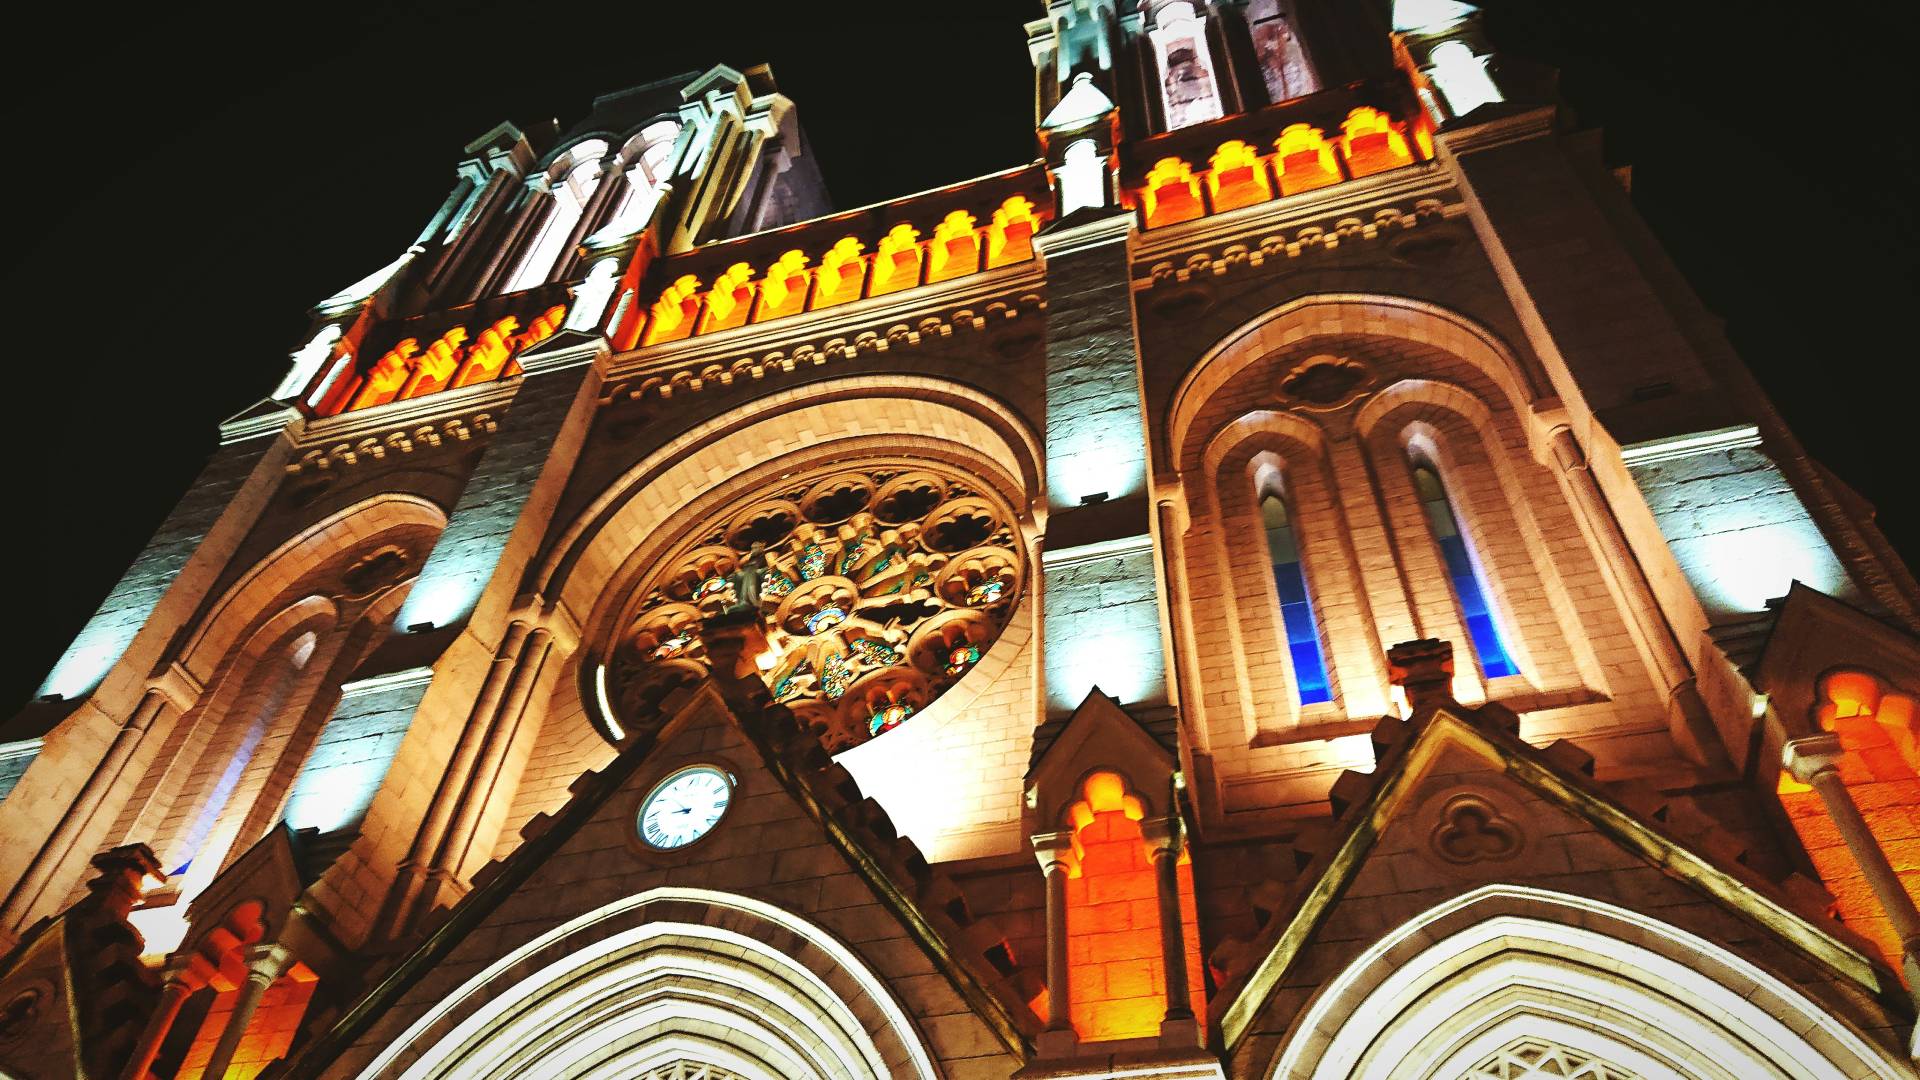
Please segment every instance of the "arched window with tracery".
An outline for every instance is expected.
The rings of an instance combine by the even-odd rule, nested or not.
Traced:
[[[628,235],[645,226],[659,200],[671,170],[672,159],[682,127],[675,121],[663,120],[647,126],[628,145],[623,156],[628,162],[624,175],[624,185],[616,197],[614,209],[607,219],[606,231],[616,236]]]
[[[602,160],[608,147],[601,140],[589,140],[573,147],[552,175],[549,203],[543,218],[503,291],[512,292],[541,285],[550,279],[602,179]]]
[[[1297,538],[1287,502],[1279,490],[1270,489],[1262,493],[1260,509],[1269,565],[1272,569],[1280,609],[1283,631],[1290,657],[1298,699],[1302,706],[1327,702],[1333,699],[1319,623],[1316,617]]]
[[[669,554],[627,603],[626,630],[611,651],[609,694],[619,715],[640,712],[639,704],[706,676],[706,623],[715,616],[755,616],[766,644],[755,661],[775,700],[791,708],[835,754],[885,734],[920,713],[979,664],[1013,614],[1025,577],[1024,547],[1012,508],[972,478],[926,463],[875,462],[865,467],[832,468],[748,495],[703,525]]]
[[[1411,459],[1415,489],[1428,524],[1442,556],[1445,569],[1469,637],[1484,676],[1491,679],[1520,673],[1506,646],[1490,598],[1490,593],[1469,537],[1462,528],[1439,472],[1428,459],[1417,455]]]

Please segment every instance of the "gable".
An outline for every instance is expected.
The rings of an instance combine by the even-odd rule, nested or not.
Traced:
[[[1471,891],[1497,883],[1590,900],[1637,912],[1733,952],[1765,970],[1789,973],[1805,993],[1866,1031],[1887,1026],[1885,1005],[1898,996],[1898,981],[1836,925],[1816,925],[1790,907],[1777,888],[1742,870],[1716,864],[1613,802],[1594,784],[1511,737],[1443,712],[1386,753],[1374,775],[1349,774],[1335,792],[1352,800],[1293,900],[1256,943],[1257,965],[1215,998],[1215,1014],[1239,1075],[1257,1075],[1331,977],[1355,963],[1383,934]]]
[[[46,923],[37,936],[19,946],[0,983],[0,1075],[31,1077],[73,1075],[80,1071],[73,1023],[74,1005],[62,948],[64,921]]]
[[[1008,1072],[1017,1067],[1035,1017],[1019,1001],[1019,990],[982,955],[1000,940],[969,919],[957,894],[905,841],[891,841],[883,813],[778,710],[750,700],[751,685],[732,703],[711,683],[669,699],[674,717],[599,773],[582,776],[567,807],[531,822],[520,850],[476,875],[476,890],[404,968],[412,980],[403,987],[390,977],[378,1008],[356,1007],[357,1030],[337,1030],[330,1050],[305,1057],[340,1057],[328,1075],[395,1075],[414,1054],[441,1054],[454,1075],[477,1075],[473,1048],[500,1034],[537,1041],[549,1031],[517,1028],[488,1004],[525,999],[520,1017],[538,1014],[536,990],[604,995],[609,1026],[636,1001],[668,1000],[711,978],[701,1004],[661,1011],[652,1040],[735,1071],[798,1071],[780,1022],[823,1031],[817,1051],[846,1057],[828,1075],[910,1076],[981,1058]],[[642,800],[661,780],[695,763],[720,767],[733,777],[731,802],[711,833],[675,851],[654,851],[639,838],[636,822]],[[728,1047],[672,1027],[700,1016],[716,1008],[708,1023],[757,1046],[743,1063],[727,1064]],[[722,1002],[759,1002],[731,1014]],[[656,1067],[622,1058],[622,1067]],[[584,1031],[574,1044],[601,1037]]]

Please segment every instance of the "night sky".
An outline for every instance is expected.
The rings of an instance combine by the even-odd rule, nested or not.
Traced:
[[[142,546],[215,445],[215,425],[269,391],[305,330],[307,307],[397,256],[447,195],[462,145],[500,120],[573,122],[597,95],[682,70],[768,62],[799,110],[837,206],[852,207],[1015,165],[1032,158],[1031,80],[1021,22],[1043,12],[1039,0],[925,4],[740,5],[707,4],[316,4],[287,0],[277,4],[139,6],[120,14],[70,3],[9,16],[16,56],[0,76],[13,160],[5,278],[15,461],[6,478],[18,545],[14,583],[29,611],[0,669],[0,709],[24,700]],[[1504,53],[1560,67],[1563,93],[1584,125],[1604,127],[1609,161],[1634,166],[1634,200],[1813,453],[1881,509],[1883,527],[1911,560],[1920,554],[1920,509],[1909,499],[1914,365],[1916,141],[1899,35],[1801,5],[1790,23],[1732,5],[1504,2],[1487,4],[1490,31]]]

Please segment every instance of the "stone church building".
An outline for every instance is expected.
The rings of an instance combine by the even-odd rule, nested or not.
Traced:
[[[0,740],[0,1075],[17,1078],[823,1080],[1065,1078],[1730,1080],[1912,1077],[1920,933],[1920,591],[1855,494],[1803,451],[1631,208],[1625,182],[1554,103],[1550,74],[1498,55],[1469,4],[1435,0],[1051,0],[1029,25],[1038,151],[1033,162],[855,211],[831,209],[796,108],[765,67],[684,73],[599,98],[572,129],[499,126],[469,144],[445,202],[386,266],[320,302],[288,368],[260,368],[261,403],[228,421],[206,468]]]

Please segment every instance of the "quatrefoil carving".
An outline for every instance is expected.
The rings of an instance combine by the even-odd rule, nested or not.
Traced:
[[[1490,802],[1476,795],[1462,794],[1449,799],[1442,808],[1440,822],[1430,835],[1430,844],[1435,853],[1450,864],[1463,865],[1484,860],[1503,860],[1517,856],[1524,842],[1518,827]]]

